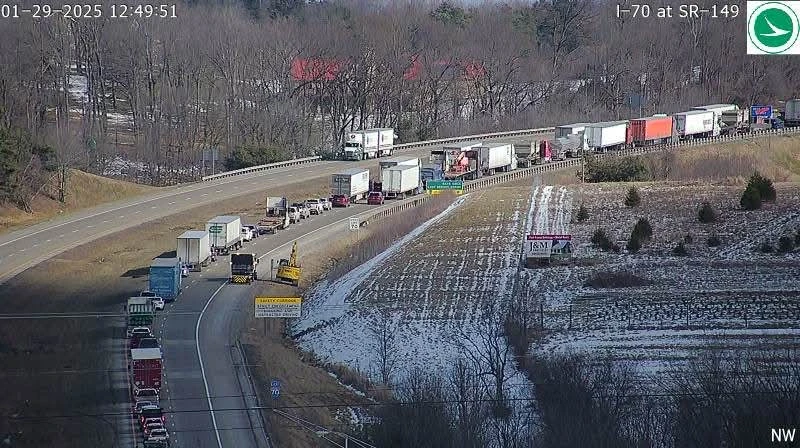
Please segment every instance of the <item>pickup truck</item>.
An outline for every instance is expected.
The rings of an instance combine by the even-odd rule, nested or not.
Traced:
[[[324,210],[323,204],[321,203],[319,199],[314,198],[310,198],[305,201],[305,205],[309,208],[311,214],[317,215],[321,215]]]
[[[309,207],[307,207],[305,203],[297,202],[299,203],[293,203],[291,207],[295,207],[300,214],[300,219],[305,219],[309,217],[310,217],[310,211]]]
[[[332,204],[329,198],[319,198],[319,200],[323,207],[323,210],[332,210]]]

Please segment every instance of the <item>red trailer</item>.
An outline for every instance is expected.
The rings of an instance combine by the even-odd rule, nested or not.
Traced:
[[[162,365],[162,356],[160,348],[145,348],[143,349],[131,349],[131,354],[132,384],[135,389],[148,388],[160,389],[161,385]]]
[[[546,140],[542,140],[539,145],[539,163],[548,163],[552,161],[552,147],[550,141]]]
[[[673,134],[673,122],[672,117],[646,117],[648,118],[631,119],[630,123],[631,141],[637,145],[659,143],[671,138]]]

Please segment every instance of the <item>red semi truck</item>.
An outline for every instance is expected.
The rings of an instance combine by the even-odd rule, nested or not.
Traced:
[[[131,349],[131,367],[132,385],[135,389],[148,388],[160,389],[162,377],[162,356],[160,348],[145,348],[141,349]]]

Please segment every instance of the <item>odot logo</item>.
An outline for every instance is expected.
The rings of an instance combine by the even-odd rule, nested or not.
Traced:
[[[800,19],[798,19],[799,2],[765,1],[747,1],[748,17],[748,35],[747,54],[800,54],[800,45],[796,45],[800,31]]]

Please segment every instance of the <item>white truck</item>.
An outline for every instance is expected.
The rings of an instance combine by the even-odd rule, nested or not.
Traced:
[[[513,148],[513,144],[507,143],[494,143],[484,145],[479,148],[480,166],[481,171],[485,174],[493,175],[497,171],[505,172],[513,170],[517,168],[516,163],[516,156]]]
[[[241,220],[239,216],[226,215],[222,215],[209,220],[206,224],[206,230],[209,234],[210,249],[218,254],[228,254],[231,249],[240,249],[242,244],[241,237]]]
[[[403,198],[407,193],[415,194],[419,194],[420,184],[420,165],[396,165],[382,170],[381,174],[382,188],[387,198]]]
[[[800,126],[800,99],[791,99],[786,101],[784,115],[784,122],[785,126],[790,127]]]
[[[275,233],[279,230],[285,229],[292,223],[296,222],[287,205],[289,201],[284,197],[266,197],[265,203],[266,207],[266,211],[265,218],[261,219],[256,226],[257,230],[259,234]]]
[[[711,111],[687,111],[673,114],[674,125],[676,133],[681,139],[685,139],[709,137],[713,134],[714,128],[715,114]]]
[[[356,201],[365,197],[369,190],[370,185],[369,176],[369,170],[360,168],[352,168],[332,175],[331,180],[331,196],[344,196],[348,198],[350,202]]]
[[[711,104],[713,105],[698,106],[690,109],[696,111],[709,111],[714,113],[714,127],[711,134],[715,136],[719,136],[724,125],[723,122],[723,112],[735,112],[739,110],[738,106],[734,104]]]
[[[627,139],[629,122],[625,121],[604,122],[587,124],[584,131],[587,147],[597,152],[604,152],[610,149],[616,149],[624,147]]]
[[[565,157],[577,157],[581,155],[583,151],[588,151],[588,146],[585,134],[585,129],[590,123],[573,123],[575,124],[564,125],[556,127],[553,145],[563,152]]]
[[[201,271],[202,267],[207,266],[211,253],[209,233],[205,231],[195,230],[191,230],[183,233],[177,239],[177,247],[176,256],[191,270],[197,272]]]
[[[403,157],[396,158],[388,159],[379,161],[379,166],[382,170],[391,167],[399,165],[421,165],[421,161],[419,158]]]
[[[343,156],[344,160],[364,160],[366,159],[392,155],[395,137],[394,128],[375,128],[351,132],[346,135],[346,139],[343,146]]]

